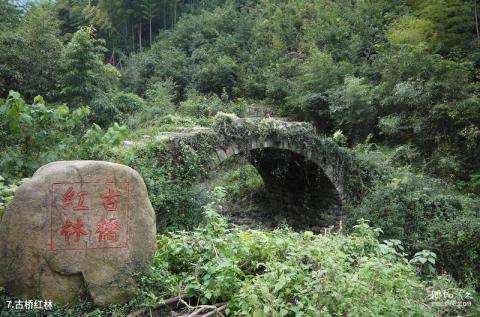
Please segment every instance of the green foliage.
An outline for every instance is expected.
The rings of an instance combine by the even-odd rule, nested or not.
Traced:
[[[326,121],[330,119],[330,112],[327,100],[329,90],[339,85],[346,70],[342,70],[340,66],[336,64],[332,57],[329,53],[321,51],[314,47],[305,63],[300,66],[300,70],[295,79],[295,89],[292,97],[287,98],[292,107],[300,107],[300,110],[312,117],[317,121]],[[329,127],[324,122],[321,127]]]
[[[347,145],[347,137],[343,134],[342,130],[338,130],[333,134],[332,138],[338,145],[343,146]]]
[[[361,140],[367,136],[376,116],[377,110],[373,104],[372,87],[361,78],[350,77],[346,77],[343,87],[331,93],[329,97],[331,105],[330,110],[332,116],[337,126],[342,128],[347,131],[349,136],[355,137],[357,141]]]
[[[411,265],[417,266],[417,274],[421,274],[434,275],[436,272],[435,268],[436,260],[436,254],[431,251],[427,250],[424,250],[417,252],[410,261]]]
[[[223,55],[212,61],[207,63],[200,71],[197,76],[196,83],[197,81],[197,89],[202,92],[213,92],[220,96],[224,90],[232,97],[235,85],[237,85],[239,67],[235,61],[231,57]]]
[[[65,55],[63,65],[64,71],[62,81],[64,86],[62,92],[63,95],[66,100],[76,105],[85,104],[89,103],[97,93],[103,93],[111,91],[115,85],[119,75],[118,71],[113,66],[103,64],[102,55],[105,50],[100,41],[94,39],[94,30],[91,28],[83,28],[76,32],[71,40],[65,48]]]
[[[140,97],[134,94],[130,93],[119,92],[114,95],[112,101],[118,110],[123,114],[130,114],[136,112],[142,111],[145,106],[144,104],[144,100]]]
[[[2,133],[2,139],[0,143],[0,148],[4,154],[0,160],[0,170],[4,176],[15,178],[28,177],[43,164],[60,159],[103,158],[125,138],[127,132],[126,128],[115,125],[105,133],[95,124],[90,131],[85,128],[90,111],[88,107],[79,107],[72,111],[65,105],[54,107],[47,106],[42,97],[36,96],[32,105],[27,105],[17,92],[11,91],[7,99],[0,107],[0,133]]]
[[[30,102],[38,93],[49,99],[58,97],[61,73],[61,63],[63,52],[63,44],[60,38],[59,22],[48,4],[30,8],[23,19],[23,23],[16,29],[12,28],[5,30],[0,29],[0,96],[6,96],[10,90],[21,91]],[[7,14],[12,6],[8,1],[2,1],[0,7],[1,14]],[[11,23],[20,17],[11,12],[12,16],[0,20]],[[11,7],[4,10],[1,6]],[[12,21],[8,22],[10,17]]]
[[[6,184],[5,180],[0,174],[0,221],[5,211],[7,206],[12,200],[15,192],[18,187],[18,183],[17,182],[9,183],[11,184]]]
[[[225,100],[227,98],[221,98],[214,94],[207,96],[199,95],[195,95],[181,103],[178,111],[180,112],[196,118],[209,118],[214,117],[217,113],[222,112],[231,112],[236,114],[240,116],[244,114],[246,108],[246,104],[244,100],[238,99],[233,101],[229,101]]]
[[[27,105],[17,92],[11,91],[5,102],[0,108],[0,116],[3,129],[7,132],[1,143],[1,149],[8,155],[2,156],[1,163],[3,174],[9,176],[23,177],[28,176],[43,163],[51,161],[66,149],[67,144],[73,144],[72,139],[75,139],[75,134],[71,135],[67,132],[73,132],[79,126],[89,113],[89,109],[85,107],[79,108],[72,112],[65,106],[60,106],[56,108],[48,108],[41,97],[36,97],[33,105]]]
[[[126,156],[122,155],[124,163],[136,169],[143,177],[147,186],[150,200],[157,214],[157,227],[160,232],[169,231],[177,229],[190,229],[197,225],[202,218],[193,185],[200,180],[200,177],[205,175],[203,158],[187,144],[180,144],[178,151],[170,151],[166,144],[160,140],[150,141],[135,149],[131,153]]]
[[[349,211],[349,222],[353,225],[357,219],[369,219],[373,225],[383,228],[382,238],[401,240],[407,251],[411,255],[422,250],[432,250],[437,256],[435,266],[439,272],[447,271],[458,279],[467,283],[472,282],[478,286],[480,273],[477,263],[480,250],[475,242],[480,236],[480,224],[478,216],[480,200],[449,191],[443,182],[414,174],[404,169],[398,169],[378,180],[359,206]],[[422,252],[419,256],[426,256]]]
[[[437,36],[435,26],[433,22],[429,20],[409,16],[399,17],[399,19],[388,33],[388,38],[390,42],[397,45],[402,44],[407,44],[415,46],[420,46],[433,51],[436,43]]]
[[[430,21],[433,25],[433,30],[436,34],[436,50],[441,53],[447,55],[454,51],[469,49],[472,41],[472,32],[475,22],[472,16],[473,6],[471,2],[459,0],[443,0],[439,1],[429,0],[415,1],[415,8],[419,16]]]
[[[112,99],[114,94],[102,93],[96,93],[92,100],[90,102],[90,108],[92,111],[91,122],[97,124],[102,127],[105,127],[109,125],[113,122],[119,121],[122,115],[120,111],[114,103]]]
[[[380,119],[378,123],[378,126],[382,134],[392,138],[399,135],[401,132],[401,128],[402,119],[400,116],[396,115],[390,115],[380,118]]]
[[[128,135],[128,128],[125,126],[120,126],[115,122],[105,133],[98,125],[94,124],[89,130],[88,129],[83,137],[83,142],[81,146],[81,151],[79,154],[83,157],[94,157],[107,159],[113,155],[113,150],[121,145]]]
[[[146,93],[146,97],[145,101],[142,101],[143,106],[138,108],[131,115],[123,116],[122,119],[129,127],[134,128],[142,127],[150,125],[155,122],[162,126],[163,124],[162,119],[156,119],[158,118],[162,118],[174,112],[175,107],[174,103],[175,93],[175,84],[170,80],[165,81],[154,82],[148,89]],[[189,121],[186,119],[182,121]]]
[[[470,191],[478,195],[480,195],[480,174],[474,174],[470,176],[470,181],[469,183]]]
[[[197,95],[192,98],[187,99],[186,101],[182,102],[178,110],[193,117],[199,118],[206,117],[212,117],[219,112],[223,111],[224,105],[221,99],[216,95],[212,95],[208,97],[200,95]]]
[[[90,119],[92,123],[98,124],[102,127],[107,127],[116,122],[120,122],[124,123],[128,122],[133,115],[145,111],[145,103],[143,99],[135,94],[122,92],[103,93],[99,92],[95,96],[91,102],[92,115]]]
[[[9,30],[13,29],[15,27],[19,24],[21,15],[19,8],[18,8],[8,0],[1,0],[0,3],[0,31]]]
[[[146,91],[147,100],[152,111],[156,114],[167,114],[172,112],[174,107],[175,91],[175,83],[171,80],[167,80],[163,82],[160,81],[153,83]]]
[[[200,303],[207,304],[229,301],[227,316],[318,316],[349,313],[353,315],[398,316],[410,315],[429,316],[447,309],[431,307],[428,301],[427,285],[416,278],[414,267],[410,266],[402,255],[393,255],[394,246],[382,244],[377,240],[378,233],[363,222],[355,227],[351,237],[342,234],[316,235],[310,232],[295,233],[287,229],[279,229],[272,232],[242,231],[235,228],[228,229],[224,220],[215,213],[222,207],[217,197],[205,207],[207,222],[190,233],[182,232],[161,236],[159,240],[154,272],[148,279],[148,296],[156,298],[184,294],[198,299]],[[225,191],[217,189],[217,195],[225,196]],[[452,292],[457,290],[453,285],[448,285]],[[390,250],[388,255],[384,250]]]
[[[222,178],[221,182],[224,187],[226,191],[228,200],[235,202],[251,194],[262,190],[264,185],[261,177],[255,167],[249,164],[240,166],[236,169],[227,172]]]

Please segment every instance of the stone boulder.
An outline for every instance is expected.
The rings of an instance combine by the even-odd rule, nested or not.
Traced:
[[[141,176],[128,166],[100,161],[61,161],[42,166],[31,178],[19,187],[0,224],[0,285],[4,286],[8,294],[28,299],[50,300],[59,305],[79,303],[90,295],[96,305],[103,306],[111,304],[128,302],[135,293],[136,285],[133,273],[148,271],[155,251],[156,239],[155,214],[148,197],[146,187]]]

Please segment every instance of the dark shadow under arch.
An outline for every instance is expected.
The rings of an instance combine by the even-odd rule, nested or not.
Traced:
[[[341,199],[337,190],[325,173],[317,164],[301,155],[292,151],[273,148],[263,148],[249,151],[248,158],[251,164],[256,167],[263,180],[265,185],[266,197],[273,211],[281,212],[289,220],[289,224],[296,229],[306,226],[311,227],[327,227],[337,224],[343,216]]]

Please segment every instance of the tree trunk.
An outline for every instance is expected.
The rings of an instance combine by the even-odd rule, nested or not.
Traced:
[[[132,48],[134,52],[135,50],[135,32],[134,27],[135,27],[132,23]]]
[[[116,45],[112,44],[112,53],[110,58],[109,63],[115,66],[116,66],[115,63],[115,46]]]
[[[477,4],[477,0],[474,0],[474,4],[475,22],[476,29],[477,41],[477,46],[480,46],[480,36],[478,20]]]
[[[152,17],[150,17],[149,20],[149,38],[150,48],[152,45]]]
[[[141,52],[142,48],[142,23],[139,23],[138,35],[139,39],[139,49]]]
[[[176,24],[177,18],[177,4],[175,0],[174,2],[174,18],[173,22],[174,20],[173,26],[177,25]]]
[[[166,0],[163,0],[163,18],[164,30],[168,29],[167,28],[166,11]]]

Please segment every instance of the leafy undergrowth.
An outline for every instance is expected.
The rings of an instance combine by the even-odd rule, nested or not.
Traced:
[[[181,295],[196,299],[199,304],[229,303],[226,313],[230,316],[419,316],[454,315],[465,312],[451,303],[464,303],[467,299],[472,303],[471,292],[458,288],[444,276],[422,280],[416,274],[419,270],[402,255],[398,243],[385,242],[381,243],[378,239],[379,230],[374,230],[364,222],[360,222],[349,236],[339,233],[316,235],[310,232],[297,233],[285,228],[270,232],[254,230],[243,231],[236,228],[229,228],[223,218],[215,212],[221,208],[218,200],[208,204],[205,209],[208,222],[192,232],[179,232],[161,236],[158,242],[158,249],[151,275],[143,278],[142,299],[145,304],[153,306],[163,298]],[[449,303],[436,295],[439,291],[448,294]],[[225,194],[216,188],[217,197]]]
[[[437,178],[433,178],[410,166],[406,165],[405,158],[399,157],[404,149],[398,148],[387,154],[372,150],[363,153],[357,148],[356,153],[371,161],[382,171],[373,183],[368,193],[364,195],[360,204],[350,209],[348,213],[348,226],[357,224],[359,219],[368,219],[372,227],[378,227],[383,229],[380,239],[397,239],[401,241],[406,253],[412,255],[427,248],[436,254],[436,271],[441,272],[448,272],[458,281],[466,285],[473,285],[480,291],[480,246],[477,242],[480,238],[480,199],[476,195],[456,190],[454,185]]]

